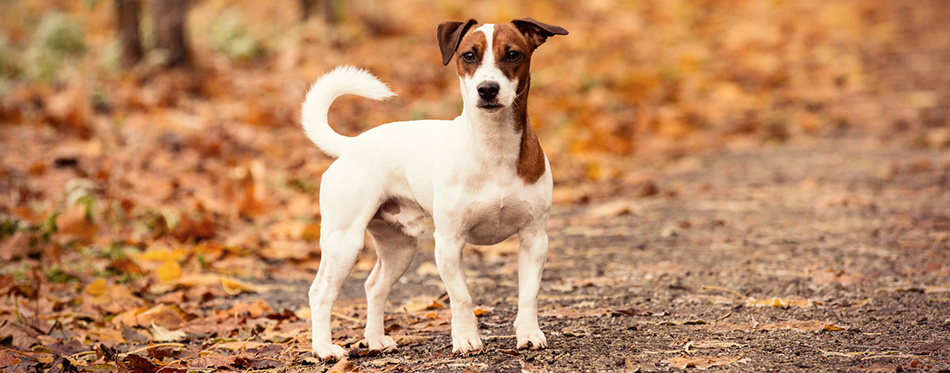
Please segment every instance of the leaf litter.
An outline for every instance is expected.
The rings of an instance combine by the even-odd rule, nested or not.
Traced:
[[[919,50],[940,51],[945,15],[941,6],[808,1],[788,3],[702,4],[674,1],[655,4],[583,3],[564,9],[542,4],[469,10],[417,1],[381,6],[387,18],[348,5],[335,30],[315,19],[274,31],[300,15],[285,5],[208,2],[192,5],[189,24],[209,24],[226,10],[240,13],[263,56],[248,62],[209,48],[208,30],[194,29],[198,72],[164,71],[147,63],[131,73],[108,69],[113,9],[100,3],[26,1],[3,4],[0,41],[0,249],[0,370],[185,372],[189,370],[376,371],[652,371],[672,368],[785,370],[790,368],[826,370],[944,370],[948,368],[948,244],[946,127],[941,125],[942,76],[946,59],[921,58]],[[402,350],[382,357],[359,346],[366,313],[359,283],[375,262],[370,243],[333,314],[335,342],[355,350],[348,360],[328,365],[310,355],[306,289],[319,259],[319,176],[330,163],[299,134],[296,109],[309,82],[332,66],[358,55],[361,63],[404,91],[393,103],[335,105],[330,121],[348,135],[396,118],[457,116],[457,78],[432,58],[432,43],[416,37],[432,32],[434,19],[473,17],[484,20],[526,15],[563,25],[577,34],[545,45],[533,75],[532,120],[551,161],[556,184],[550,229],[551,249],[538,310],[550,344],[545,351],[514,351],[517,241],[466,250],[480,328],[489,347],[484,354],[461,358],[450,354],[450,309],[426,240],[417,262],[390,300],[385,326]],[[82,23],[85,52],[38,61],[36,22],[46,17]],[[38,77],[38,63],[58,63],[53,76]]]

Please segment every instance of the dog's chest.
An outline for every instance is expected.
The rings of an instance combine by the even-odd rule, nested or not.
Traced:
[[[463,209],[462,230],[467,242],[478,245],[491,245],[499,243],[516,233],[532,219],[530,203],[521,190],[512,191],[490,186],[468,196],[472,197],[464,205]]]

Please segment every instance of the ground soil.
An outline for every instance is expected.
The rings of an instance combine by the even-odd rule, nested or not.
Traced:
[[[514,257],[471,248],[466,258],[470,288],[478,306],[491,312],[478,318],[488,351],[474,356],[453,356],[446,321],[421,334],[432,339],[403,345],[395,352],[375,356],[353,343],[352,363],[364,370],[450,372],[477,371],[551,371],[556,372],[663,371],[681,368],[751,371],[926,371],[950,369],[950,153],[906,145],[886,145],[880,139],[844,137],[732,149],[680,157],[633,158],[629,167],[653,176],[634,188],[619,185],[609,195],[569,207],[556,207],[549,225],[550,251],[540,298],[541,324],[550,345],[543,351],[515,350],[512,326],[517,295]],[[427,295],[435,299],[444,294],[436,274],[418,268],[432,265],[431,243],[423,240],[423,249],[390,298],[397,307],[413,296]],[[304,307],[306,284],[297,283],[300,293],[274,293],[264,296],[276,307]],[[338,304],[361,303],[361,281],[367,271],[355,271]],[[392,334],[408,334],[400,328],[400,311],[391,306],[387,315]],[[335,332],[362,327],[354,322],[339,324]],[[358,311],[349,311],[354,320],[364,316]]]

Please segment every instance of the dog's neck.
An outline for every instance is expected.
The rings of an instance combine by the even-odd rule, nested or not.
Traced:
[[[530,89],[530,81],[525,81],[523,87],[518,93],[512,105],[495,112],[488,112],[466,105],[463,109],[462,115],[469,127],[468,135],[474,147],[473,152],[479,160],[488,164],[499,167],[512,168],[525,183],[531,184],[537,181],[545,170],[544,154],[537,137],[530,124],[527,111],[528,97]]]

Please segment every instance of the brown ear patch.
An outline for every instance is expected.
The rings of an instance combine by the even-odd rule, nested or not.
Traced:
[[[546,41],[548,37],[556,35],[568,35],[568,31],[560,26],[551,25],[537,21],[530,17],[524,17],[526,18],[517,19],[512,21],[516,28],[520,31],[531,44],[532,49],[535,49]]]
[[[477,21],[472,18],[465,22],[444,22],[438,26],[437,35],[442,57],[443,65],[447,65],[457,50],[460,42],[465,34],[471,27],[477,24]]]

